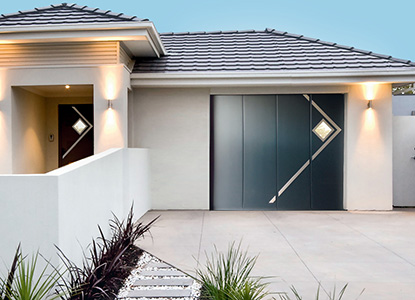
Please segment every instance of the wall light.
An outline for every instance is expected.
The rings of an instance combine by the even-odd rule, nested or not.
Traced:
[[[65,89],[70,89],[70,85],[65,85]]]
[[[364,90],[364,96],[367,101],[368,101],[367,106],[368,109],[372,109],[373,107],[372,100],[374,100],[377,92],[378,87],[378,83],[372,82],[368,82],[363,84]]]
[[[109,99],[107,100],[108,104],[108,109],[112,109],[113,107],[113,102],[111,101],[114,101]]]

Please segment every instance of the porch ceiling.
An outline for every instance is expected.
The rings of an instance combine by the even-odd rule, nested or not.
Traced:
[[[42,86],[19,86],[28,91],[41,96],[46,97],[93,97],[93,85],[70,85],[70,88],[68,89],[63,85],[44,85]]]

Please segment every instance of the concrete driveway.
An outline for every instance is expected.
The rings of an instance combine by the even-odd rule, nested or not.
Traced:
[[[386,300],[391,299],[415,299],[415,211],[369,212],[268,212],[254,211],[232,212],[210,211],[150,211],[141,220],[146,222],[160,214],[160,219],[153,227],[151,231],[153,238],[148,237],[137,244],[145,250],[187,272],[193,273],[199,262],[203,265],[205,258],[205,252],[212,253],[215,244],[220,251],[226,251],[230,242],[242,240],[243,248],[249,248],[249,253],[259,256],[255,270],[255,275],[272,276],[270,289],[274,292],[287,292],[292,284],[303,295],[304,299],[315,299],[318,283],[322,282],[323,294],[333,291],[334,286],[339,291],[347,282],[349,285],[344,300],[356,299],[364,288],[365,292],[358,299]]]

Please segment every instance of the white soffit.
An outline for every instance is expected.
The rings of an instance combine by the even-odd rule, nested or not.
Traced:
[[[77,24],[37,26],[16,26],[8,28],[0,28],[0,44],[42,43],[67,42],[77,42],[122,41],[134,57],[158,57],[167,53],[158,34],[152,22],[119,22],[121,23],[99,24]]]

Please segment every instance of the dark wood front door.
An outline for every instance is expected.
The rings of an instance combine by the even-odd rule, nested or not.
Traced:
[[[93,155],[94,150],[93,145],[94,141],[93,130],[93,104],[86,104],[68,105],[59,105],[58,109],[59,123],[59,167],[66,165],[86,157]]]

